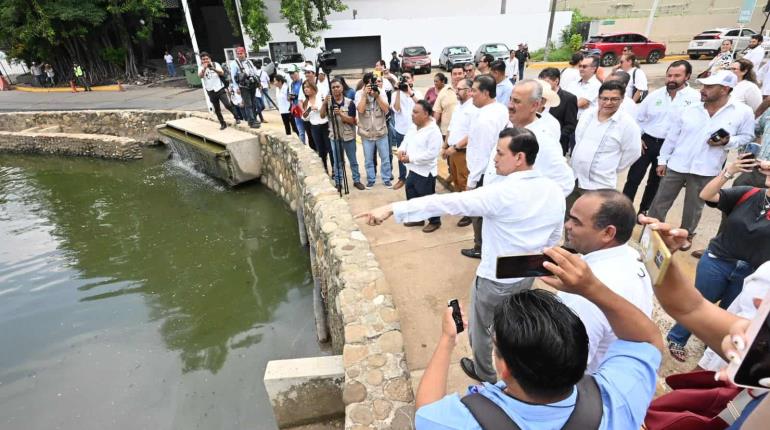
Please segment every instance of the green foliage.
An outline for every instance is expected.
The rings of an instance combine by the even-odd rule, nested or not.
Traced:
[[[227,16],[233,30],[232,35],[238,38],[241,34],[240,29],[240,25],[238,17],[237,9],[235,3],[236,0],[223,0],[223,5]]]
[[[333,12],[340,12],[348,8],[341,0],[280,0],[280,12],[282,17],[287,20],[286,24],[290,32],[296,35],[304,46],[316,46],[321,42],[317,32],[331,28],[326,18]],[[255,45],[264,45],[272,38],[267,26],[268,22],[264,0],[242,0],[242,12],[245,31],[252,39]]]
[[[108,47],[103,50],[101,54],[102,58],[106,61],[117,66],[124,64],[127,53],[126,49],[121,47],[117,48],[110,48]]]
[[[574,52],[578,51],[581,47],[583,43],[582,36],[578,34],[574,34],[570,37],[568,45],[567,43],[567,45],[572,52]]]
[[[580,37],[579,30],[581,24],[592,20],[592,18],[585,16],[577,9],[573,9],[572,14],[570,26],[562,30],[561,38],[561,42],[566,45],[570,45],[573,44],[574,36]],[[582,37],[580,43],[582,46]]]
[[[549,55],[548,61],[568,61],[571,57],[574,52],[570,46],[564,45],[558,48],[550,50]],[[544,49],[542,48],[537,50],[530,53],[532,61],[543,61],[544,57]]]

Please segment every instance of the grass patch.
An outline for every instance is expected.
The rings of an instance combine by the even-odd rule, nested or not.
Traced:
[[[571,58],[573,53],[572,49],[568,46],[563,46],[558,48],[550,50],[548,61],[569,61]],[[535,51],[531,52],[531,61],[543,61],[544,53],[544,49],[542,48]]]

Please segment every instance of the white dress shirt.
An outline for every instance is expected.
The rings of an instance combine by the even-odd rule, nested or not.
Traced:
[[[443,142],[443,137],[439,128],[433,119],[430,119],[430,123],[419,130],[414,124],[410,127],[397,151],[408,154],[410,162],[404,164],[409,171],[424,177],[428,177],[430,175],[437,176],[437,162]]]
[[[540,117],[538,121],[542,121],[542,125],[547,132],[552,136],[559,140],[561,136],[561,125],[557,119],[547,110],[545,110],[537,115]]]
[[[542,252],[545,247],[556,246],[560,242],[566,203],[561,190],[558,185],[535,170],[510,173],[504,180],[466,192],[438,194],[393,203],[393,211],[396,222],[401,223],[421,220],[444,214],[474,216],[484,217],[482,228],[482,257],[476,272],[476,276],[502,283],[515,283],[521,279],[496,279],[496,260],[498,256],[513,255]]]
[[[572,170],[567,163],[563,155],[561,145],[559,139],[551,134],[547,120],[540,118],[524,127],[533,132],[537,138],[539,149],[535,159],[534,170],[539,172],[544,176],[556,182],[562,190],[565,198],[574,190],[575,180]],[[496,148],[494,148],[490,156],[487,168],[484,174],[484,187],[485,185],[503,180],[506,176],[500,176],[496,174],[495,162]]]
[[[403,91],[399,91],[391,95],[391,107],[393,110],[394,130],[400,134],[405,135],[413,124],[411,118],[412,112],[416,102]],[[399,111],[395,109],[396,96],[400,98],[399,102],[400,107]],[[400,97],[397,94],[400,93]]]
[[[753,111],[744,104],[729,102],[711,117],[701,103],[687,107],[673,124],[662,146],[658,160],[658,165],[665,165],[676,172],[694,174],[704,176],[715,176],[719,174],[726,159],[729,150],[752,141],[755,137],[754,132],[755,121]],[[707,142],[711,135],[721,128],[725,130],[730,134],[730,140],[726,146],[710,146]]]
[[[628,114],[631,118],[635,120],[637,116],[638,111],[638,107],[637,103],[633,101],[630,97],[623,97],[619,110]]]
[[[630,116],[619,109],[613,116],[602,122],[598,120],[598,109],[590,109],[578,122],[575,135],[576,143],[572,153],[571,163],[579,188],[588,190],[605,189],[615,189],[617,185],[617,173],[631,166],[641,155],[641,132],[635,121]]]
[[[206,67],[204,75],[202,79],[202,85],[206,91],[212,91],[217,92],[223,88],[224,88],[224,83],[223,85],[220,75],[216,72],[223,72],[223,70],[219,63],[212,63],[214,68],[213,71],[210,67]],[[199,75],[203,68],[199,65],[198,70]]]
[[[468,136],[471,123],[475,118],[478,113],[478,108],[473,103],[472,98],[469,98],[455,109],[448,128],[448,134],[447,141],[448,145],[452,146],[456,145],[459,141]]]
[[[497,143],[499,134],[508,124],[508,109],[503,105],[497,102],[493,102],[479,109],[478,113],[474,121],[472,121],[468,134],[468,143],[466,153],[466,160],[469,171],[468,184],[468,188],[475,188],[482,174],[485,170],[489,160],[489,155]]]
[[[580,79],[571,84],[570,87],[562,87],[567,91],[575,95],[578,99],[582,98],[589,101],[589,106],[585,108],[578,108],[577,117],[579,120],[588,109],[597,107],[597,101],[599,89],[601,87],[601,83],[594,74],[588,81],[584,82]]]
[[[285,113],[289,113],[291,105],[288,99],[288,93],[290,84],[286,83],[282,83],[284,84],[276,89],[276,101],[279,109],[279,113],[283,114]]]
[[[759,70],[762,61],[763,61],[765,55],[765,51],[761,44],[756,47],[752,49],[748,49],[743,58],[744,58],[752,62],[755,70]]]
[[[669,96],[666,86],[653,90],[639,105],[636,118],[643,132],[653,137],[664,140],[670,127],[675,122],[685,108],[692,105],[700,103],[700,92],[687,85],[676,93],[673,99]]]
[[[622,245],[592,252],[582,257],[596,277],[611,290],[637,307],[648,317],[652,317],[653,303],[653,291],[649,274],[640,258],[639,252],[628,245]],[[588,366],[585,373],[593,374],[602,362],[608,348],[617,338],[603,312],[594,304],[580,295],[560,292],[557,294],[563,302],[574,311],[584,324],[589,340]]]
[[[731,101],[745,104],[753,110],[756,110],[762,102],[762,93],[759,87],[754,83],[746,80],[742,80],[734,87],[730,95]]]
[[[626,88],[626,97],[632,98],[635,90],[644,91],[648,91],[648,81],[646,75],[642,69],[636,67],[632,67],[628,72],[630,79],[630,81]]]
[[[314,107],[316,109],[311,109],[310,113],[304,119],[310,122],[311,125],[320,125],[328,123],[328,116],[322,118],[320,115],[320,110],[324,102],[320,94],[316,94],[315,99],[313,103],[308,102],[308,108]]]
[[[519,68],[519,61],[515,56],[513,59],[509,58],[504,61],[506,66],[505,75],[507,79],[510,79],[516,77],[518,78]]]
[[[581,79],[578,69],[570,66],[564,69],[561,73],[559,86],[567,91],[570,86]]]
[[[496,85],[496,95],[495,99],[500,103],[506,106],[509,102],[513,88],[513,83],[508,79],[504,79]]]

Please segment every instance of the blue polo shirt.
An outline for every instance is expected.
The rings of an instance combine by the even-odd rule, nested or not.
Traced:
[[[618,340],[610,346],[600,367],[594,376],[601,393],[604,413],[599,428],[612,430],[639,429],[656,389],[656,374],[661,361],[661,352],[651,344],[630,342]],[[535,405],[522,402],[504,393],[505,383],[501,381],[494,385],[485,382],[479,392],[503,408],[512,419],[524,430],[548,430],[561,429],[574,409],[577,393],[574,389],[571,395],[562,401],[545,405]],[[416,412],[415,425],[417,430],[440,429],[481,429],[467,408],[461,403],[460,396],[454,393],[440,400],[422,407]]]

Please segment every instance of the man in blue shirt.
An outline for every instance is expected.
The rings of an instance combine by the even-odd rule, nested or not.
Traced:
[[[526,290],[510,296],[496,308],[493,327],[495,363],[499,378],[497,383],[471,387],[471,391],[479,393],[493,402],[523,429],[561,429],[574,409],[577,398],[576,384],[584,376],[588,351],[588,339],[584,326],[578,317],[553,294],[544,290]],[[596,278],[582,259],[561,248],[550,248],[544,252],[556,262],[543,265],[556,276],[540,279],[558,290],[581,295],[593,303],[603,312],[619,340],[611,345],[599,369],[593,376],[601,396],[603,406],[599,429],[639,429],[655,390],[657,370],[661,361],[662,339],[657,326],[633,305],[609,289]],[[415,424],[417,429],[481,429],[479,424],[457,394],[446,395],[446,383],[451,354],[458,339],[450,308],[446,309],[442,325],[442,336],[417,390]]]

